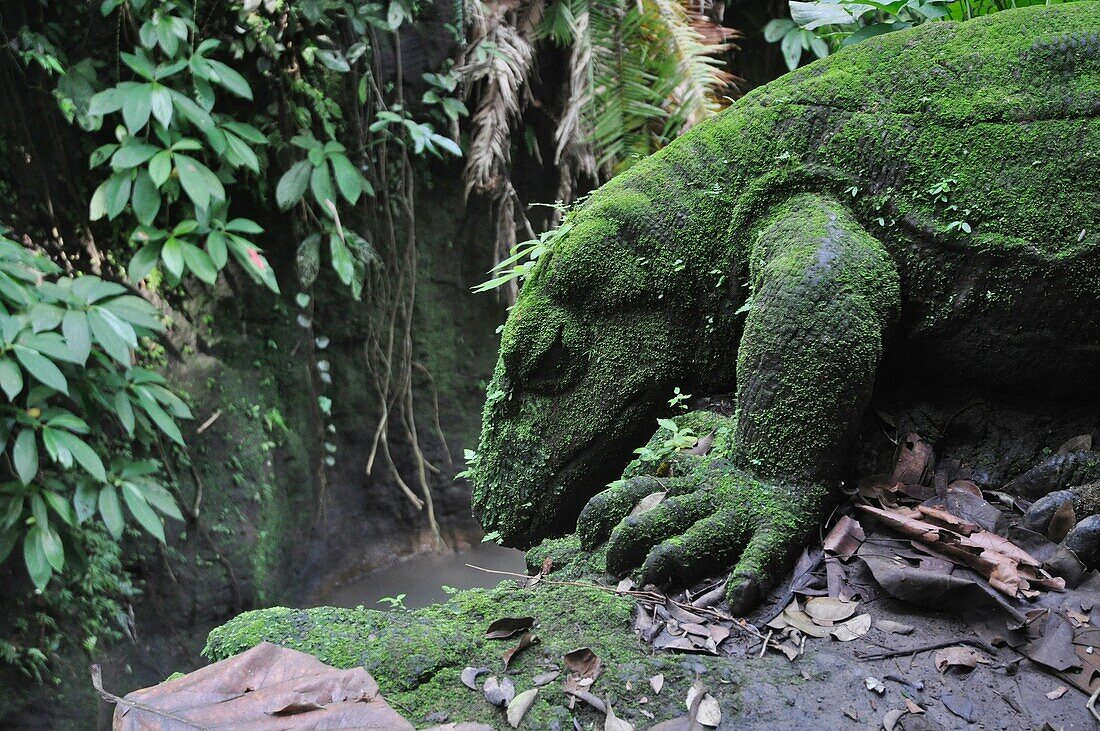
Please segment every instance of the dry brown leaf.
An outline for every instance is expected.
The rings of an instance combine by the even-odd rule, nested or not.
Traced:
[[[903,635],[907,635],[913,633],[914,627],[910,625],[890,620],[881,620],[874,623],[875,628],[884,632]]]
[[[782,613],[766,625],[775,629],[784,629],[788,627],[792,627],[811,637],[822,638],[829,636],[829,629],[818,625],[798,607],[797,600],[792,600],[791,604]]]
[[[818,624],[825,622],[833,623],[845,620],[852,616],[858,607],[858,603],[845,601],[838,598],[824,596],[810,598],[806,603],[804,612]]]
[[[1051,518],[1047,531],[1047,537],[1052,541],[1056,543],[1060,543],[1077,523],[1077,521],[1072,500],[1067,500],[1057,508]]]
[[[606,704],[606,711],[604,727],[604,731],[634,731],[634,726],[626,720],[618,718],[614,713],[609,700]]]
[[[908,698],[905,698],[905,704],[907,709],[909,713],[917,715],[925,713],[925,709],[923,708],[912,700]]]
[[[846,642],[857,639],[865,635],[871,628],[871,614],[862,614],[834,627],[831,632],[832,636],[839,641]]]
[[[904,709],[894,709],[889,711],[883,716],[882,727],[885,731],[895,731],[897,728],[897,723],[908,711]]]
[[[641,499],[630,512],[630,516],[639,516],[652,510],[662,503],[667,496],[667,492],[662,491],[649,494]]]
[[[992,661],[971,647],[959,645],[941,649],[937,651],[934,657],[934,663],[937,670],[942,674],[951,668],[959,668],[967,672],[974,669],[979,663],[988,664]]]
[[[492,705],[500,707],[504,707],[508,705],[515,696],[515,690],[514,685],[510,679],[506,677],[501,681],[495,675],[489,677],[485,682],[483,686],[483,692],[488,702]]]
[[[826,537],[823,543],[823,548],[825,552],[836,556],[846,561],[853,555],[865,538],[865,534],[859,522],[847,516],[842,516]]]
[[[538,675],[534,677],[532,682],[535,687],[542,687],[554,681],[560,675],[560,671],[556,670],[552,670]]]
[[[506,651],[501,655],[504,663],[504,669],[507,670],[509,665],[516,655],[528,647],[539,642],[538,637],[531,632],[524,632],[521,636],[517,644]]]
[[[533,627],[535,619],[531,617],[521,617],[519,618],[503,618],[492,622],[486,630],[485,635],[485,639],[504,639],[529,630]]]
[[[478,689],[476,680],[479,675],[490,671],[490,668],[485,668],[465,667],[460,676],[463,684],[472,690],[476,690]]]
[[[934,456],[932,444],[926,441],[916,433],[909,433],[899,444],[898,451],[896,455],[894,468],[889,480],[892,484],[897,483],[928,484],[934,472]]]
[[[649,683],[655,694],[660,694],[664,684],[664,678],[663,674],[658,674],[649,678]]]
[[[516,695],[512,701],[508,703],[506,717],[509,724],[514,728],[518,728],[524,717],[534,702],[538,692],[538,688],[533,688]]]
[[[1045,694],[1048,699],[1052,700],[1056,700],[1060,698],[1065,695],[1068,690],[1067,686],[1062,685]]]
[[[563,658],[566,669],[575,674],[580,678],[595,681],[602,670],[602,662],[589,647],[577,649],[565,654]]]
[[[348,728],[385,728],[397,731],[415,728],[382,700],[374,679],[362,668],[343,670],[330,667],[308,654],[264,642],[243,653],[158,685],[130,693],[117,703],[114,718],[114,728],[123,731],[154,728],[233,728],[247,725],[251,729],[314,729],[332,723]]]
[[[721,722],[721,710],[717,700],[712,695],[708,693],[704,685],[697,680],[689,689],[686,698],[686,705],[689,711],[689,717],[693,715],[696,722],[706,727],[717,727]]]

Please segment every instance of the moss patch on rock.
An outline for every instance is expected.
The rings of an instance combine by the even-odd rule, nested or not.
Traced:
[[[480,691],[470,691],[459,679],[464,667],[487,667],[500,678],[504,674],[501,654],[516,644],[516,639],[486,640],[483,635],[488,623],[504,617],[536,617],[539,643],[517,654],[507,673],[519,693],[533,687],[533,677],[554,668],[563,669],[563,654],[587,646],[602,659],[605,669],[591,691],[604,700],[610,698],[616,714],[643,728],[653,722],[638,711],[644,708],[660,720],[682,715],[685,692],[698,673],[713,685],[740,681],[748,672],[742,661],[731,658],[701,657],[655,652],[637,638],[631,628],[635,601],[598,589],[543,584],[526,590],[508,582],[495,589],[462,591],[446,603],[412,611],[382,611],[325,607],[312,609],[273,608],[244,613],[210,634],[204,654],[212,660],[223,659],[266,641],[304,651],[331,665],[344,668],[362,666],[375,677],[388,701],[419,726],[430,725],[445,714],[449,721],[479,720],[500,729],[508,728],[503,712],[489,705]],[[602,717],[579,702],[571,713],[561,685],[564,674],[541,690],[522,727],[534,729],[571,728],[570,713],[576,714],[584,724],[602,725]],[[667,690],[656,696],[648,686],[648,677],[663,673]]]

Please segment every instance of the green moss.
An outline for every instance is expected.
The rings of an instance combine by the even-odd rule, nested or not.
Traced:
[[[483,631],[491,621],[504,617],[535,616],[540,642],[517,655],[507,672],[519,693],[532,687],[532,677],[553,667],[562,668],[562,654],[581,647],[589,647],[603,660],[605,672],[592,690],[602,698],[611,698],[617,713],[641,727],[651,723],[636,710],[645,707],[660,720],[683,714],[682,699],[697,670],[725,680],[740,679],[744,670],[740,661],[655,653],[630,632],[634,600],[596,589],[543,585],[527,590],[504,585],[496,589],[461,592],[444,604],[413,611],[379,611],[326,608],[303,610],[276,608],[247,612],[211,633],[204,654],[212,660],[225,658],[265,641],[305,651],[336,667],[364,666],[378,682],[386,699],[419,726],[431,725],[425,719],[434,712],[446,712],[450,721],[479,720],[506,729],[503,713],[488,706],[481,693],[468,690],[459,679],[466,666],[487,667],[499,676],[503,673],[502,655],[516,640],[484,640]],[[549,728],[555,719],[570,727],[560,679],[541,689],[537,700],[524,723],[525,728]],[[664,673],[667,690],[644,706],[617,700],[636,697],[646,686],[646,679],[657,673]],[[602,723],[602,719],[579,703],[577,714],[584,723]]]

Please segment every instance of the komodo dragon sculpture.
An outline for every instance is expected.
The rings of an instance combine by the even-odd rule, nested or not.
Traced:
[[[1003,12],[962,24],[942,22],[868,39],[758,89],[604,185],[568,216],[521,291],[503,330],[499,359],[488,393],[479,450],[473,464],[474,508],[483,526],[517,547],[578,528],[586,546],[609,538],[608,568],[620,574],[640,565],[646,581],[684,584],[719,566],[732,567],[727,593],[733,612],[751,609],[787,568],[810,530],[824,517],[879,370],[896,364],[980,388],[1095,399],[1100,387],[1100,3],[1081,2]],[[667,407],[675,385],[695,393],[736,392],[735,412],[725,438],[699,464],[667,479],[613,480]],[[1074,456],[1079,479],[1100,477],[1100,455]],[[628,518],[640,496],[662,490],[669,496],[653,510]]]

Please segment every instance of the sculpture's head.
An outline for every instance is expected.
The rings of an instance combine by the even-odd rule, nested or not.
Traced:
[[[645,195],[621,189],[602,192],[565,224],[552,252],[545,256],[523,288],[503,330],[500,355],[485,405],[481,438],[473,473],[475,512],[486,531],[498,531],[508,545],[527,546],[546,536],[569,532],[586,500],[619,476],[633,451],[650,437],[676,386],[688,388],[704,380],[701,368],[714,361],[710,334],[717,329],[714,309],[700,303],[700,291],[725,291],[726,302],[736,289],[711,256],[701,262],[674,230],[656,227],[660,218],[668,226],[668,211],[655,212]]]

